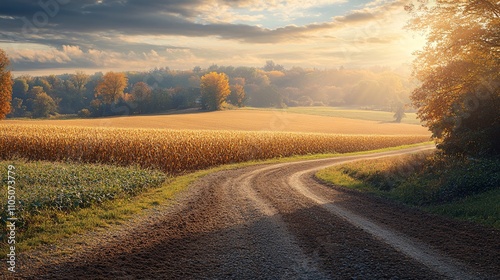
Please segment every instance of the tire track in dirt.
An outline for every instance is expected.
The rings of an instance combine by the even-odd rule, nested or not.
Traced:
[[[327,279],[329,278],[316,268],[314,263],[303,253],[292,235],[288,232],[285,224],[281,218],[277,209],[261,198],[252,187],[254,176],[263,170],[259,169],[228,180],[221,187],[226,215],[235,217],[234,223],[243,223],[242,229],[234,230],[219,241],[219,248],[224,260],[219,275],[235,279],[265,279],[272,275],[280,275],[280,278],[301,279]]]
[[[456,222],[412,210],[366,195],[320,184],[312,178],[312,173],[320,168],[349,161],[423,151],[430,147],[419,147],[404,150],[365,155],[247,167],[242,169],[217,172],[206,176],[195,183],[179,199],[176,205],[158,212],[145,219],[136,220],[122,227],[119,232],[108,232],[89,235],[89,242],[64,258],[50,257],[52,252],[42,253],[38,263],[33,260],[19,276],[30,279],[448,279],[497,279],[499,275],[499,245],[500,235],[498,231],[480,227],[470,227],[468,223]]]
[[[391,246],[395,249],[421,263],[438,273],[452,279],[480,279],[471,274],[465,269],[463,264],[444,256],[433,250],[423,243],[414,241],[396,232],[390,230],[373,222],[368,219],[353,213],[339,206],[325,198],[313,193],[306,187],[301,178],[307,174],[311,176],[315,172],[332,165],[326,165],[312,168],[295,173],[289,177],[288,184],[306,197],[312,200],[326,209],[333,214],[344,219],[353,225],[363,230]],[[352,162],[348,160],[341,162],[342,164]]]

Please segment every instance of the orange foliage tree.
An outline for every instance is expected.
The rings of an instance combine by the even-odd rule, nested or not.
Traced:
[[[480,156],[494,156],[500,154],[500,23],[500,0],[469,0],[465,1],[447,0],[419,0],[414,4],[410,4],[406,8],[413,16],[408,25],[410,29],[426,35],[427,43],[423,50],[417,52],[417,57],[414,63],[414,74],[421,84],[412,94],[411,99],[418,110],[418,114],[432,132],[442,150],[448,154]]]
[[[12,98],[12,84],[11,73],[7,69],[9,64],[9,60],[6,55],[4,51],[0,48],[0,119],[6,118],[6,115],[10,113],[11,109],[10,103]]]
[[[109,72],[104,75],[102,79],[96,87],[95,91],[96,93],[96,97],[100,97],[105,104],[110,104],[117,101],[121,97],[123,96],[124,90],[127,87],[128,79],[124,73]]]
[[[211,110],[218,110],[222,109],[222,105],[225,103],[226,99],[231,92],[227,75],[223,73],[211,72],[204,75],[201,79],[201,85],[202,105],[204,109]]]

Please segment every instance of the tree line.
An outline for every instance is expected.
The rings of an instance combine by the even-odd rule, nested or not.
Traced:
[[[218,110],[225,106],[279,107],[296,106],[364,106],[390,110],[392,106],[409,103],[409,94],[413,86],[407,77],[385,68],[371,69],[333,69],[323,70],[295,67],[288,69],[269,60],[263,68],[222,66],[213,65],[205,69],[198,67],[183,71],[166,68],[158,68],[143,72],[115,72],[87,74],[80,71],[70,74],[35,77],[24,75],[12,79],[12,99],[10,103],[11,110],[7,117],[43,118],[56,114],[78,114],[82,117],[94,117],[130,114],[151,114],[173,109],[200,108],[207,110]],[[209,88],[206,77],[210,77],[213,84],[217,79],[226,81],[223,96],[207,98],[211,94],[202,94]],[[216,105],[213,98],[219,98]],[[216,80],[213,72],[219,75]]]

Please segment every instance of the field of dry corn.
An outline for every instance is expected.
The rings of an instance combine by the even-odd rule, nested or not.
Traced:
[[[412,136],[340,135],[309,133],[265,132],[182,130],[114,128],[98,128],[63,126],[0,124],[0,159],[23,158],[30,160],[69,161],[110,164],[123,166],[134,165],[161,170],[173,174],[229,163],[318,153],[342,153],[368,150],[429,141],[429,137],[420,135]]]

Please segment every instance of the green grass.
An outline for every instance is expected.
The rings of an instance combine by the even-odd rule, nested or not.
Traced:
[[[480,222],[500,229],[500,188],[498,188],[451,203],[424,207],[428,211],[437,214],[455,217],[459,217],[464,220]]]
[[[88,207],[88,206],[108,200],[123,197],[128,197],[140,193],[143,189],[157,186],[166,180],[166,174],[162,172],[143,169],[136,167],[118,167],[95,164],[83,164],[52,162],[28,162],[27,161],[12,161],[0,162],[0,170],[7,170],[7,164],[15,165],[17,188],[16,192],[18,196],[21,210],[29,212],[35,212],[50,208],[65,211]],[[3,183],[6,183],[6,178],[4,178]]]
[[[49,162],[27,162],[23,160],[0,161],[0,170],[7,175],[8,165],[15,165],[15,175],[16,217],[20,220],[16,222],[17,229],[16,236],[18,242],[30,244],[47,243],[51,240],[56,242],[60,237],[78,233],[82,228],[106,226],[108,221],[119,220],[129,211],[125,208],[107,212],[96,212],[94,216],[89,214],[92,209],[110,210],[108,202],[115,201],[119,204],[151,188],[156,188],[165,182],[167,177],[165,173],[157,171],[141,169],[137,167],[120,167],[101,165]],[[2,209],[0,225],[5,228],[7,215],[7,192],[1,192]],[[1,246],[6,245],[6,235],[3,231],[0,236]],[[7,177],[2,175],[2,185],[7,186]],[[62,224],[66,224],[62,229],[58,226]]]
[[[332,117],[336,117],[354,119],[368,120],[382,122],[393,122],[394,118],[393,117],[394,113],[386,111],[365,110],[357,109],[346,108],[336,107],[316,107],[291,107],[284,109],[262,109],[265,110],[278,110],[286,112],[301,114],[314,115]],[[406,113],[406,117],[400,123],[413,124],[419,125],[421,124],[417,117],[416,113]],[[247,109],[256,109],[254,108],[244,108]]]
[[[498,169],[498,161],[485,159],[469,161],[465,160],[448,161],[429,153],[418,155],[408,155],[381,159],[361,161],[333,167],[322,170],[316,173],[316,177],[325,182],[335,185],[371,193],[414,206],[430,212],[454,218],[471,221],[494,227],[500,228],[500,187],[500,173]]]
[[[354,178],[343,172],[341,168],[332,167],[318,171],[315,176],[319,179],[325,182],[351,189],[361,190],[363,191],[376,192],[376,190],[363,182],[363,181]]]
[[[36,162],[27,162],[23,160],[7,161],[0,161],[0,170],[7,171],[7,165],[12,164],[16,166],[16,182],[17,186],[16,197],[23,204],[22,217],[24,224],[20,224],[16,233],[17,248],[21,251],[30,250],[44,244],[59,244],[66,238],[92,230],[107,229],[135,217],[146,214],[145,209],[160,208],[169,205],[178,193],[187,189],[190,184],[203,176],[217,171],[240,168],[258,164],[291,162],[301,160],[310,160],[340,156],[355,155],[394,150],[425,145],[430,143],[421,143],[377,150],[360,152],[348,154],[321,154],[280,158],[262,161],[254,161],[220,166],[175,177],[167,177],[164,173],[151,170],[144,170],[137,167],[120,167],[101,165],[70,163]],[[6,253],[7,245],[3,235],[0,245],[0,254]],[[6,201],[6,192],[1,192],[0,201]],[[6,212],[2,212],[4,219]],[[84,198],[83,203],[79,201]]]

